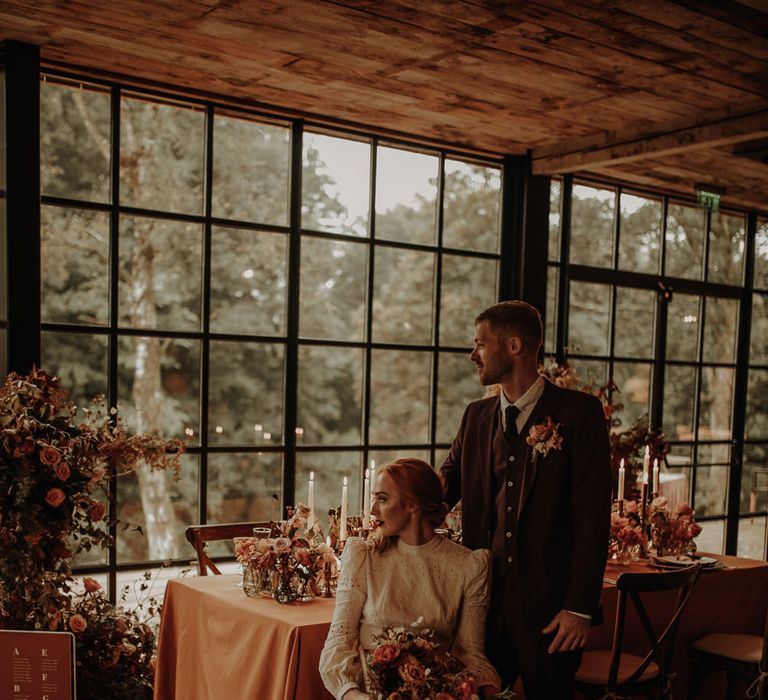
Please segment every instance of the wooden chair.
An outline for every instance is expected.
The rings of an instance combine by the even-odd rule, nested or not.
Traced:
[[[214,575],[221,575],[220,571],[208,555],[205,543],[215,541],[230,541],[237,537],[253,537],[253,528],[258,527],[270,528],[274,534],[274,522],[245,522],[243,523],[233,523],[191,526],[186,528],[185,533],[186,538],[194,548],[197,556],[198,572],[199,576],[206,576],[209,568]]]
[[[736,680],[740,680],[749,687],[747,697],[768,700],[768,614],[767,612],[763,635],[711,633],[693,643],[689,649],[689,672],[688,699],[694,698],[698,691],[703,677],[708,673],[715,671],[724,671],[727,677],[729,696]]]
[[[677,633],[682,614],[701,571],[700,565],[696,564],[677,571],[654,573],[624,573],[619,576],[616,583],[618,594],[613,642],[611,650],[595,650],[585,651],[576,678],[576,688],[589,698],[601,697],[616,698],[643,695],[669,699],[671,692],[670,684],[671,680],[670,667]],[[646,592],[678,590],[676,605],[668,621],[657,632],[648,614],[640,594]],[[632,602],[650,646],[649,652],[643,657],[622,651],[628,598]]]

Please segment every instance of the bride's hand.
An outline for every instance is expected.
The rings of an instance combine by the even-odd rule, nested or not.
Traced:
[[[358,689],[350,689],[342,695],[342,700],[371,700],[371,696],[363,692]]]

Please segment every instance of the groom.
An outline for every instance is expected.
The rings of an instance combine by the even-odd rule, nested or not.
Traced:
[[[540,313],[523,301],[506,301],[487,308],[475,320],[474,348],[470,356],[482,385],[501,384],[501,394],[473,402],[466,409],[449,454],[441,469],[449,508],[462,499],[463,543],[471,549],[490,548],[493,554],[493,588],[487,628],[488,655],[505,681],[511,684],[521,675],[527,700],[573,700],[574,677],[592,620],[598,613],[609,533],[611,477],[608,434],[601,403],[593,396],[555,386],[538,374],[538,357],[543,335]]]

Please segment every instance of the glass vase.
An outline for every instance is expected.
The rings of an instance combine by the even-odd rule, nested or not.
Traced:
[[[252,597],[260,595],[263,591],[265,584],[265,572],[261,569],[257,568],[252,562],[244,566],[243,575],[243,590],[247,597]]]

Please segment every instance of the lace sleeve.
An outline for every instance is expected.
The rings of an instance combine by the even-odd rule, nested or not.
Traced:
[[[487,550],[475,550],[467,560],[465,581],[462,604],[452,652],[456,656],[461,659],[468,671],[474,675],[479,687],[488,685],[498,688],[500,681],[496,672],[484,654],[485,627],[490,595],[490,571],[491,553]]]
[[[363,689],[363,672],[358,650],[359,629],[362,610],[367,596],[366,569],[365,565],[368,555],[368,547],[358,538],[350,538],[345,546],[336,594],[336,603],[332,622],[320,658],[319,669],[324,685],[338,700],[351,688]]]

